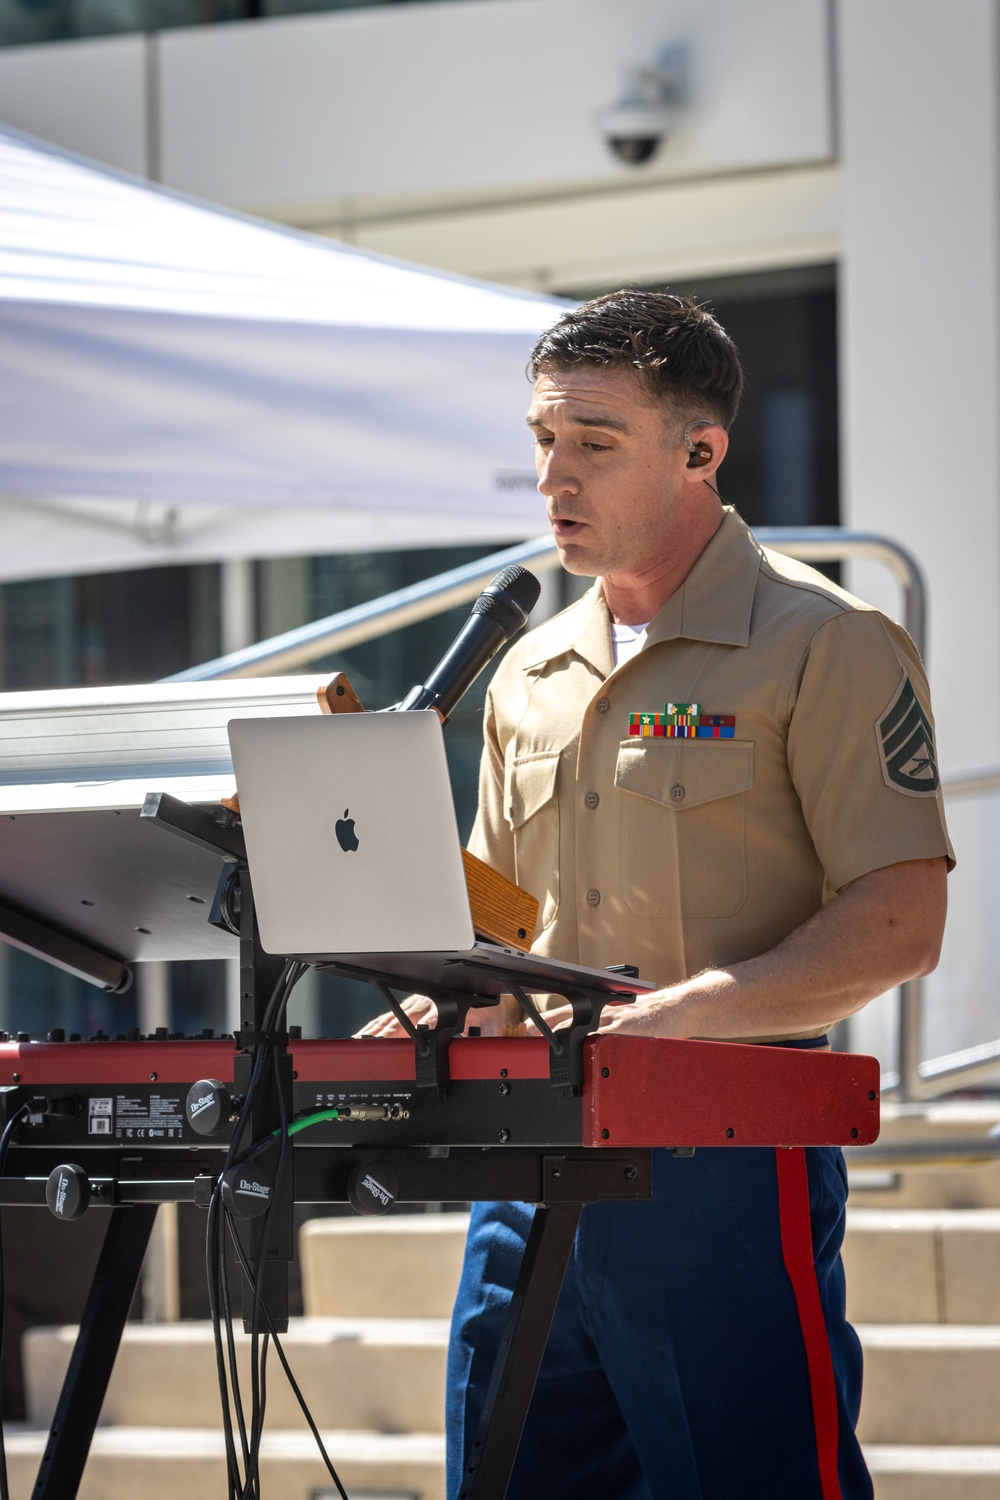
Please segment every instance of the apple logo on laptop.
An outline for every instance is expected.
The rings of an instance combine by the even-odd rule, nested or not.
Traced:
[[[344,817],[336,821],[335,828],[335,835],[342,850],[346,852],[356,851],[359,847],[359,841],[355,832],[355,820],[349,817],[349,809],[345,808]]]

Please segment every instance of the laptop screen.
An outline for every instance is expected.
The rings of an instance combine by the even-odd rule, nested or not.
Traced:
[[[229,734],[262,944],[269,953],[295,956],[470,949],[474,936],[440,720],[433,712],[347,714],[229,721]]]

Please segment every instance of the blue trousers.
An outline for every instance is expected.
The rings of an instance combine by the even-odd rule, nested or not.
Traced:
[[[689,1159],[653,1152],[653,1193],[649,1202],[593,1204],[584,1208],[508,1492],[510,1500],[577,1500],[592,1495],[617,1500],[872,1500],[872,1486],[855,1434],[861,1389],[861,1346],[846,1319],[841,1251],[847,1178],[840,1150],[700,1149]],[[453,1319],[448,1368],[448,1500],[458,1498],[467,1445],[474,1436],[533,1209],[522,1203],[476,1205]]]

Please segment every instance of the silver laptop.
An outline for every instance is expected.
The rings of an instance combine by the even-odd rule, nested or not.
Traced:
[[[430,711],[230,720],[228,728],[262,944],[267,952],[295,956],[459,950],[472,948],[474,935],[441,725],[437,715]]]

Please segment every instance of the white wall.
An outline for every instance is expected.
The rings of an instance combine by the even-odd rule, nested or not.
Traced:
[[[301,219],[342,213],[346,203],[442,199],[620,181],[654,181],[815,161],[831,156],[828,55],[825,0],[447,0],[437,4],[393,6],[161,32],[149,56],[156,150],[163,181],[213,200]],[[0,120],[109,161],[143,171],[147,153],[141,37],[10,49],[0,53]],[[654,60],[663,45],[678,41],[690,47],[692,106],[663,156],[641,170],[616,164],[600,137],[595,116],[617,98],[625,68]]]
[[[0,119],[72,149],[220,202],[261,212],[371,249],[459,272],[543,290],[778,267],[834,259],[839,249],[839,171],[832,157],[831,61],[825,0],[449,0],[116,38],[0,50]],[[634,169],[614,160],[597,128],[597,115],[619,94],[625,70],[679,39],[689,46],[691,103],[673,137],[650,164]]]
[[[147,170],[147,39],[134,35],[0,49],[0,118],[2,122],[109,165],[144,176]]]
[[[828,156],[829,151],[824,15],[821,0],[544,0],[494,0],[458,3],[390,7],[162,35],[163,168],[166,181],[212,198],[270,208],[347,198],[485,192],[505,186],[572,182],[628,173],[614,166],[595,126],[594,114],[615,100],[624,67],[652,59],[665,44],[682,39],[690,44],[695,106],[667,152],[666,170],[690,175]]]
[[[843,188],[841,303],[845,521],[895,536],[913,551],[926,572],[930,604],[929,664],[937,718],[940,760],[944,774],[996,765],[1000,757],[1000,347],[997,284],[1000,271],[997,5],[990,0],[842,0],[839,9]],[[1000,1035],[1000,925],[998,919],[1000,803],[995,794],[951,804],[950,825],[960,865],[951,879],[949,920],[941,966],[925,986],[924,1056],[935,1056]],[[853,1039],[894,1066],[892,1008],[887,996],[857,1018]],[[858,567],[854,587],[877,602],[892,598],[872,569]]]
[[[540,290],[564,291],[632,281],[657,281],[836,261],[840,246],[840,169],[834,162],[634,185],[626,183],[540,199],[362,219],[347,217],[331,224],[328,232],[363,248],[480,277]]]
[[[843,0],[840,8],[843,162],[841,303],[845,521],[894,535],[914,552],[927,573],[931,607],[929,651],[943,769],[953,772],[1000,761],[1000,337],[998,307],[1000,161],[998,157],[997,6],[990,0]]]

